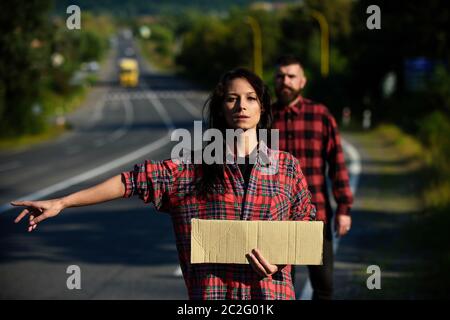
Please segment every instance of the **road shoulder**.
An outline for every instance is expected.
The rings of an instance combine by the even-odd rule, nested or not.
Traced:
[[[376,130],[371,132],[359,133],[344,133],[345,138],[359,150],[362,160],[362,171],[353,209],[353,226],[350,234],[341,239],[335,262],[335,299],[407,299],[418,298],[418,293],[414,292],[415,268],[423,259],[405,240],[407,236],[407,229],[422,210],[420,177],[422,165],[417,148],[409,142],[400,147],[393,137],[387,136],[384,131]],[[369,278],[373,273],[368,266],[380,267],[381,275],[381,289],[368,289],[367,282]],[[369,283],[374,283],[370,277]],[[411,285],[405,287],[405,282]]]

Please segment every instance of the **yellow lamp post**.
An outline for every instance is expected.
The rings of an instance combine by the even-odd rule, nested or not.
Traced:
[[[250,26],[252,30],[253,38],[253,55],[254,71],[258,76],[263,77],[262,51],[262,38],[260,25],[256,19],[250,16],[246,16],[246,21]]]
[[[319,23],[321,34],[321,73],[323,77],[327,77],[329,73],[329,28],[328,23],[324,15],[318,11],[314,10],[310,10],[309,12],[312,17]]]

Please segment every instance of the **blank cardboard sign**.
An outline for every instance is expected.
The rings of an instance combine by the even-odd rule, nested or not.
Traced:
[[[272,264],[315,265],[322,265],[323,222],[319,221],[266,221],[216,220],[191,219],[191,263],[222,263],[249,264],[246,256],[253,248],[258,248],[263,256]]]

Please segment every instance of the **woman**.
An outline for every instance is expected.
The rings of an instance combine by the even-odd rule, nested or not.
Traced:
[[[16,223],[29,214],[29,231],[34,230],[39,223],[48,218],[56,216],[65,208],[90,205],[136,194],[146,203],[152,202],[158,210],[168,212],[172,217],[180,263],[190,299],[295,299],[290,273],[291,266],[276,266],[266,260],[256,248],[247,254],[249,265],[233,264],[190,264],[190,224],[192,218],[238,220],[314,220],[315,210],[310,201],[310,195],[298,161],[288,153],[272,150],[259,138],[258,129],[269,129],[271,124],[270,96],[267,88],[259,77],[245,69],[239,68],[226,73],[221,79],[205,105],[209,112],[209,127],[217,129],[225,135],[227,129],[241,129],[236,144],[227,144],[222,160],[228,159],[229,155],[247,159],[241,165],[224,161],[208,164],[204,161],[200,164],[174,160],[150,161],[135,166],[133,171],[125,172],[91,188],[80,191],[62,198],[53,200],[12,202],[13,205],[27,207],[16,217]],[[256,153],[256,162],[250,161]]]

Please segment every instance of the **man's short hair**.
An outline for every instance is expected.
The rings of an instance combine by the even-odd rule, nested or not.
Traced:
[[[303,70],[303,67],[300,59],[296,56],[291,54],[287,54],[287,55],[280,56],[276,61],[276,66],[285,66],[294,64],[298,64]]]

